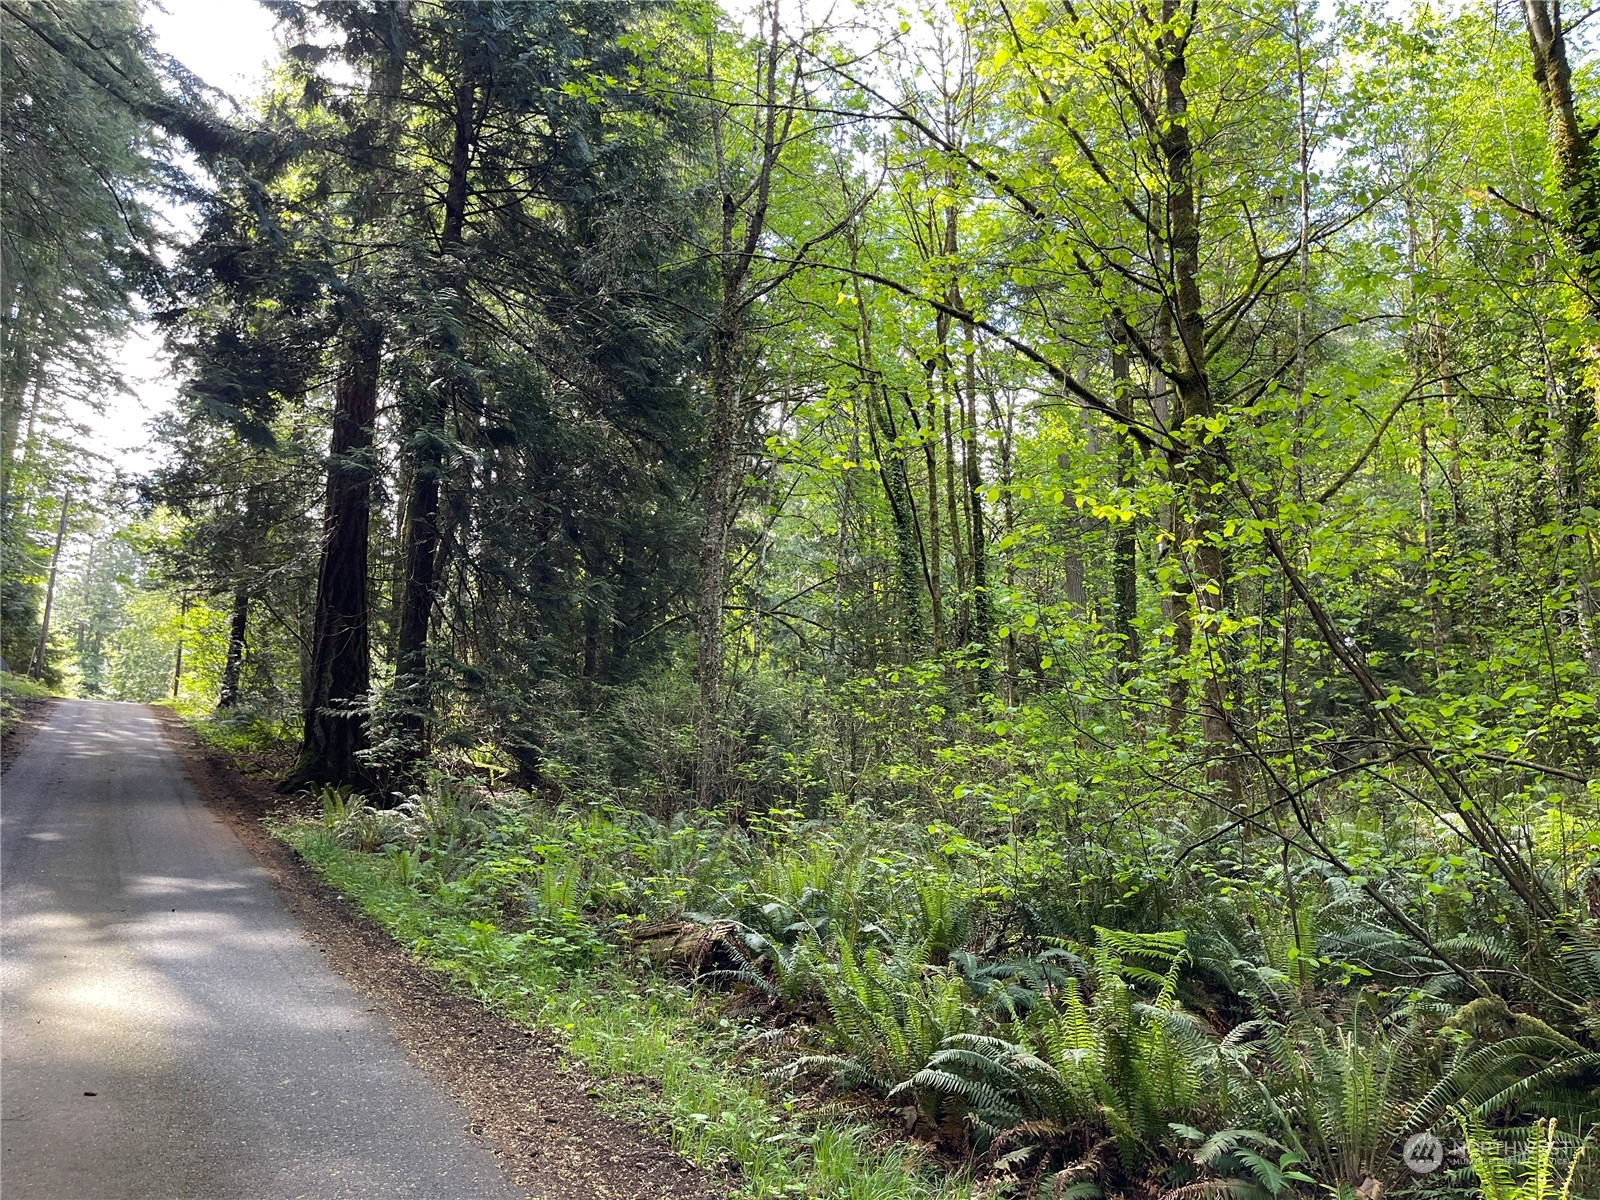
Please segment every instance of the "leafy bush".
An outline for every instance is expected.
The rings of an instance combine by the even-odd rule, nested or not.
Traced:
[[[899,944],[887,952],[871,944],[859,950],[846,938],[837,944],[838,960],[821,969],[822,992],[831,1021],[832,1053],[802,1057],[791,1066],[792,1072],[826,1071],[840,1087],[870,1087],[887,1096],[903,1094],[902,1085],[918,1073],[941,1044],[953,1036],[975,1030],[980,1016],[959,973],[930,964],[926,948]],[[937,1124],[936,1105],[918,1101],[915,1106],[930,1123]]]
[[[414,834],[412,823],[405,813],[394,809],[379,809],[369,799],[348,787],[324,787],[313,795],[321,809],[323,827],[330,832],[339,845],[362,852],[374,852],[387,848],[409,844]]]
[[[20,720],[20,707],[16,701],[45,699],[53,694],[49,686],[26,677],[0,671],[0,734],[10,737],[14,724]]]
[[[11,696],[27,699],[41,699],[50,697],[53,693],[48,685],[25,676],[21,676],[5,672],[0,672],[0,700]]]
[[[392,811],[432,868],[445,878],[453,878],[468,868],[487,837],[489,825],[485,811],[487,804],[486,796],[471,784],[437,775],[425,789],[406,795]]]

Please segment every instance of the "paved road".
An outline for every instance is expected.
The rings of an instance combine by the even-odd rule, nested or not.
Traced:
[[[408,1061],[355,991],[331,972],[295,927],[260,868],[229,829],[196,798],[150,711],[134,705],[62,701],[0,783],[0,1037],[0,1188],[5,1200],[252,1200],[419,1197],[435,1200],[514,1200],[491,1154],[466,1132],[467,1116]]]

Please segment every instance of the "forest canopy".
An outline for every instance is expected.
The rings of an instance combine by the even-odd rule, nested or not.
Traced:
[[[1,273],[0,656],[65,695],[173,703],[213,739],[265,762],[302,806],[283,834],[343,887],[388,896],[380,918],[504,1006],[595,985],[618,1004],[671,980],[686,1036],[748,1087],[665,1119],[686,1153],[735,1167],[750,1195],[824,1188],[826,1130],[844,1128],[900,1195],[1498,1197],[1600,1193],[1600,708],[1595,427],[1600,387],[1600,91],[1586,20],[1546,0],[1447,7],[1278,0],[950,0],[912,8],[702,0],[269,0],[280,48],[262,92],[231,107],[157,47],[134,0],[0,0]],[[124,396],[114,348],[137,325],[164,344],[178,400],[150,427],[161,465],[138,477],[114,470],[71,414]],[[761,1143],[765,1120],[813,1131]]]

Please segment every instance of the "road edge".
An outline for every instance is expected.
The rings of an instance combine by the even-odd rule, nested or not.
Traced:
[[[0,777],[7,772],[46,722],[59,701],[59,697],[12,697],[9,702],[16,712],[11,730],[0,733]]]
[[[328,956],[330,966],[370,1001],[408,1057],[462,1105],[470,1117],[470,1133],[484,1140],[500,1161],[507,1179],[534,1197],[593,1196],[599,1200],[719,1200],[729,1192],[649,1132],[598,1109],[589,1078],[552,1042],[450,989],[440,973],[422,966],[262,827],[261,820],[284,806],[268,780],[241,775],[225,752],[209,747],[171,709],[151,708],[198,797],[226,821],[270,878],[306,937]]]

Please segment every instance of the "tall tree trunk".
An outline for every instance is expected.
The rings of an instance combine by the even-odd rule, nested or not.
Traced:
[[[1429,617],[1430,644],[1434,676],[1445,670],[1444,649],[1449,636],[1448,615],[1443,606],[1437,575],[1438,563],[1430,466],[1432,455],[1427,397],[1421,386],[1425,369],[1422,335],[1416,332],[1409,338],[1408,353],[1413,380],[1418,389],[1417,451],[1418,455],[1417,481],[1423,552],[1424,589]],[[1407,195],[1406,203],[1409,298],[1414,322],[1419,322],[1422,315],[1422,301],[1416,286],[1417,275],[1421,269],[1417,223],[1411,200]]]
[[[870,316],[857,277],[853,283],[856,301],[859,366],[869,417],[869,432],[894,530],[896,622],[896,642],[903,662],[913,656],[921,637],[922,562],[905,451],[892,415],[892,398],[878,370],[873,348]]]
[[[402,555],[404,582],[397,633],[396,684],[400,725],[407,735],[407,751],[413,762],[423,757],[432,716],[433,700],[428,658],[430,625],[437,597],[441,537],[440,498],[448,434],[449,406],[446,393],[454,388],[426,385],[411,398],[417,407],[408,447],[410,488],[407,498]],[[474,141],[474,110],[478,95],[477,83],[470,73],[456,86],[451,154],[439,243],[445,287],[455,293],[457,305],[465,306],[466,279],[457,255],[463,246]],[[444,332],[440,340],[440,377],[454,377],[459,347],[452,333]]]
[[[236,585],[231,608],[228,640],[225,660],[216,707],[220,710],[230,708],[236,704],[246,642],[249,608],[249,594],[242,582]]]
[[[69,489],[63,493],[42,614],[39,639],[33,661],[30,668],[30,675],[37,680],[43,679],[47,663],[48,641],[54,594],[66,527],[71,494]]]
[[[698,556],[699,580],[696,611],[699,757],[696,780],[697,802],[702,809],[712,807],[716,801],[724,739],[721,726],[724,677],[724,610],[727,580],[727,543],[733,516],[735,484],[743,422],[741,408],[743,349],[739,317],[727,313],[724,327],[713,340],[708,439],[703,492],[705,518]]]
[[[1012,394],[1008,391],[1004,412],[992,391],[988,400],[990,416],[999,435],[999,475],[1002,503],[1003,576],[1008,597],[1016,595],[1017,581],[1015,546],[1014,477],[1013,451],[1015,427],[1015,412]],[[1004,701],[1008,707],[1018,703],[1020,683],[1017,633],[1008,628],[1004,637]]]
[[[14,472],[25,396],[32,382],[34,393],[34,404],[37,405],[38,385],[44,372],[34,360],[31,332],[38,319],[30,309],[24,318],[7,322],[3,350],[0,354],[0,475],[0,488],[8,498],[12,491],[11,478]]]
[[[963,415],[962,449],[965,492],[968,512],[969,562],[972,584],[972,619],[969,640],[979,649],[979,658],[974,680],[981,695],[990,689],[992,670],[990,660],[992,628],[992,604],[988,589],[988,554],[980,458],[976,365],[976,332],[972,322],[966,321],[963,326],[966,338],[964,353],[965,407]]]
[[[1583,297],[1592,324],[1585,344],[1592,376],[1600,386],[1600,314],[1600,193],[1593,125],[1582,122],[1578,116],[1559,0],[1522,0],[1536,83],[1546,115],[1549,143],[1565,201],[1561,231],[1570,251],[1577,257]],[[1600,673],[1600,654],[1594,647],[1595,602],[1592,565],[1586,554],[1581,558],[1578,618],[1582,648],[1591,674]],[[1582,490],[1582,477],[1575,464],[1571,476],[1570,496],[1576,497]],[[1598,389],[1588,415],[1600,410],[1600,393]],[[1584,419],[1573,424],[1586,428],[1589,422]],[[1569,430],[1573,425],[1563,421],[1560,426]]]
[[[940,527],[938,465],[938,405],[934,379],[935,367],[930,361],[925,370],[927,397],[927,426],[920,430],[927,473],[928,515],[928,567],[933,646],[934,654],[941,654],[946,647],[943,593],[943,563]]]
[[[1295,382],[1293,455],[1293,493],[1297,503],[1305,500],[1304,438],[1307,413],[1306,396],[1308,369],[1308,346],[1307,323],[1311,298],[1310,283],[1311,209],[1310,137],[1304,31],[1298,0],[1292,0],[1291,19],[1295,59],[1297,152],[1298,244],[1297,258],[1299,302],[1295,311]]]
[[[958,512],[965,511],[970,525],[971,507],[957,483],[957,463],[956,444],[951,417],[952,396],[958,411],[964,413],[965,409],[948,343],[952,319],[950,313],[962,311],[959,289],[953,279],[946,293],[947,309],[936,314],[935,323],[944,388],[942,395],[942,429],[945,457],[945,491],[957,596],[955,641],[964,648],[973,641],[973,623],[967,571],[969,549]],[[941,250],[947,261],[952,262],[959,246],[957,213],[953,204],[944,208]],[[960,470],[965,480],[965,463]]]
[[[1534,78],[1547,119],[1547,139],[1562,193],[1560,231],[1576,261],[1575,266],[1582,285],[1579,289],[1591,324],[1585,340],[1591,368],[1600,380],[1600,173],[1597,169],[1594,126],[1579,118],[1572,81],[1572,74],[1559,0],[1522,0],[1532,59]],[[1600,391],[1594,399],[1600,411]]]
[[[1175,492],[1182,484],[1183,470],[1180,456],[1169,451],[1167,457],[1168,473],[1173,482],[1175,493],[1163,509],[1156,553],[1158,573],[1168,576],[1160,595],[1164,620],[1174,631],[1166,684],[1168,734],[1175,740],[1181,737],[1188,722],[1191,686],[1188,667],[1192,652],[1195,621],[1191,601],[1192,585],[1183,563],[1183,546],[1188,534],[1184,505]],[[1181,414],[1175,413],[1174,388],[1165,370],[1150,370],[1152,416],[1160,429],[1171,430],[1181,422]],[[1155,345],[1158,353],[1168,360],[1173,355],[1172,304],[1164,298],[1155,322]]]
[[[444,410],[429,397],[421,426],[412,436],[410,448],[410,489],[406,499],[403,543],[401,551],[403,586],[397,631],[396,684],[400,726],[411,739],[410,755],[421,757],[432,711],[432,692],[428,666],[428,643],[436,592],[440,527],[440,479],[445,461],[442,451]]]
[[[1579,521],[1585,500],[1580,466],[1593,411],[1589,405],[1572,401],[1556,374],[1545,330],[1539,329],[1545,401],[1544,418],[1553,432],[1545,441],[1546,469],[1557,519],[1566,529],[1560,540],[1565,553],[1561,564],[1576,572],[1576,612],[1574,620],[1584,661],[1591,675],[1600,675],[1600,646],[1597,641],[1594,569],[1587,552],[1588,536],[1572,529]]]
[[[902,660],[913,658],[922,636],[921,595],[923,588],[922,560],[914,504],[903,449],[889,415],[892,399],[887,389],[868,381],[866,398],[871,418],[869,427],[893,527],[895,573],[894,580],[896,639]]]
[[[945,354],[942,376],[945,384],[940,407],[944,455],[946,515],[949,529],[956,591],[955,643],[963,648],[970,640],[971,628],[969,600],[966,594],[968,580],[965,541],[958,503],[961,492],[956,480],[957,457],[951,416],[953,387],[949,359]]]
[[[175,701],[180,695],[184,661],[184,640],[187,629],[187,616],[191,602],[190,596],[186,593],[181,596],[179,625],[175,651],[175,662],[172,683],[171,696]]]
[[[370,673],[368,593],[368,555],[371,482],[375,467],[372,450],[381,357],[381,334],[368,324],[354,331],[345,349],[345,364],[336,385],[322,544],[315,603],[303,737],[298,763],[281,786],[285,791],[311,784],[341,785],[361,782],[368,775],[358,755],[367,748],[367,720]]]
[[[718,794],[723,747],[724,631],[728,537],[733,521],[745,423],[744,396],[750,351],[747,314],[762,293],[748,286],[766,229],[774,170],[790,136],[799,81],[798,62],[786,100],[778,97],[778,67],[783,45],[777,0],[770,0],[761,9],[762,40],[758,52],[752,119],[752,182],[736,181],[727,157],[723,112],[713,107],[711,126],[720,209],[717,248],[720,295],[711,333],[707,450],[703,490],[705,516],[698,556],[699,578],[696,611],[699,752],[695,785],[698,805],[711,808]],[[707,86],[716,87],[715,34],[707,34]]]
[[[1217,480],[1214,458],[1205,448],[1203,423],[1214,415],[1207,360],[1205,319],[1199,282],[1201,236],[1199,207],[1186,95],[1189,23],[1177,0],[1163,0],[1160,44],[1164,116],[1160,142],[1167,174],[1167,216],[1172,257],[1174,342],[1172,358],[1173,380],[1189,450],[1183,466],[1193,545],[1193,605],[1205,655],[1201,665],[1201,735],[1207,758],[1207,778],[1237,803],[1243,789],[1231,751],[1235,741],[1229,715],[1230,664],[1220,626],[1227,603],[1227,574],[1214,493]]]

